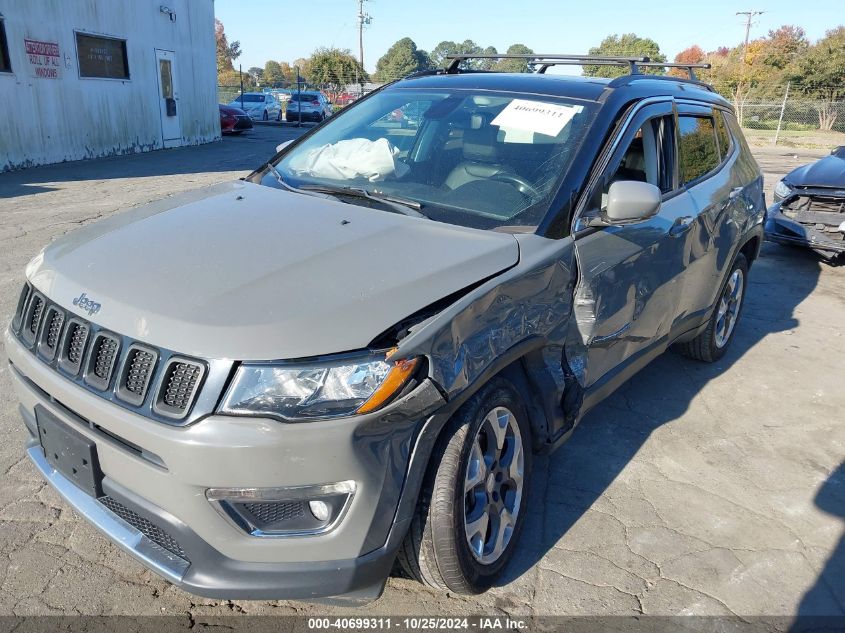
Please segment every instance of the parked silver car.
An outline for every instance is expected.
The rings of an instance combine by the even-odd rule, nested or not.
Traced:
[[[633,73],[609,81],[539,74],[462,73],[457,66],[396,82],[372,93],[284,148],[247,178],[182,194],[78,229],[48,246],[32,260],[5,346],[34,465],[81,515],[158,574],[192,593],[223,598],[378,597],[397,556],[406,574],[439,589],[460,593],[482,592],[500,578],[514,551],[526,518],[544,500],[529,498],[533,453],[552,451],[569,438],[584,414],[673,343],[694,359],[712,362],[725,354],[737,329],[750,269],[760,249],[764,209],[762,179],[728,102],[698,81],[639,75],[636,60],[621,60]]]
[[[228,105],[240,108],[246,112],[252,120],[259,120],[264,121],[273,120],[280,121],[282,114],[282,107],[279,101],[270,93],[250,92],[239,95]]]
[[[301,92],[292,92],[286,107],[286,120],[289,122],[306,121],[320,122],[331,116],[333,112],[332,106],[325,94],[321,92],[307,91]]]

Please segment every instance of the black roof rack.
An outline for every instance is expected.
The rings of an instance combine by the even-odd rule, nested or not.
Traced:
[[[555,54],[454,54],[446,57],[450,62],[446,67],[446,73],[451,74],[460,72],[459,66],[461,62],[471,59],[520,59],[528,61],[540,68],[536,71],[542,75],[549,66],[560,65],[617,65],[628,66],[630,74],[639,74],[638,65],[649,64],[650,58],[642,56],[638,57]]]
[[[542,74],[550,67],[556,65],[617,65],[628,66],[630,75],[641,74],[638,70],[642,67],[682,68],[687,71],[691,80],[697,81],[694,69],[709,69],[712,65],[705,63],[689,63],[656,62],[645,56],[636,57],[621,56],[576,55],[561,54],[453,54],[446,57],[449,62],[445,69],[445,73],[452,74],[460,72],[460,63],[470,59],[521,59],[529,62],[537,67],[537,73]]]
[[[701,69],[710,69],[712,64],[706,63],[689,64],[683,63],[677,63],[655,62],[648,61],[640,64],[640,66],[649,67],[678,68],[685,69],[689,74],[689,79],[697,81],[694,69],[698,68]]]

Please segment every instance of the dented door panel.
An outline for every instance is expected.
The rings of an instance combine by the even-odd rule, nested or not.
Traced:
[[[696,231],[685,231],[680,235],[673,233],[673,227],[678,226],[678,219],[690,214],[693,204],[687,193],[682,192],[665,202],[658,215],[646,221],[626,226],[608,227],[579,238],[576,242],[579,278],[574,300],[574,310],[582,342],[589,349],[584,386],[590,386],[638,352],[668,335],[678,309],[679,297],[686,282],[685,273],[691,250],[690,244],[696,237]]]
[[[701,235],[700,247],[696,257],[690,261],[688,290],[684,295],[676,326],[679,332],[698,324],[711,307],[721,282],[732,259],[733,246],[739,242],[739,224],[737,220],[737,205],[740,200],[736,192],[743,189],[733,170],[733,161],[729,160],[716,174],[689,190],[698,210],[697,224]]]

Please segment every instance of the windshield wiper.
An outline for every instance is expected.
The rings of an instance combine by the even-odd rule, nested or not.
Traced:
[[[423,207],[419,202],[398,197],[380,192],[371,192],[363,188],[341,187],[334,187],[323,185],[307,185],[301,188],[309,192],[323,193],[335,196],[346,196],[367,199],[379,202],[400,213],[414,217],[418,217],[423,218],[428,217],[419,211]]]
[[[287,183],[282,175],[272,163],[268,162],[265,165],[268,170],[274,177],[280,186],[285,189],[292,192],[307,195],[321,197],[326,197],[324,194],[329,192],[321,192],[314,190],[298,188]]]

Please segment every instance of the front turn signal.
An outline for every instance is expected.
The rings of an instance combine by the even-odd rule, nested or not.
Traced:
[[[378,386],[369,399],[362,404],[355,413],[361,414],[368,413],[378,409],[388,402],[393,397],[407,384],[408,380],[412,377],[420,362],[420,358],[396,361],[392,366],[382,383]]]

